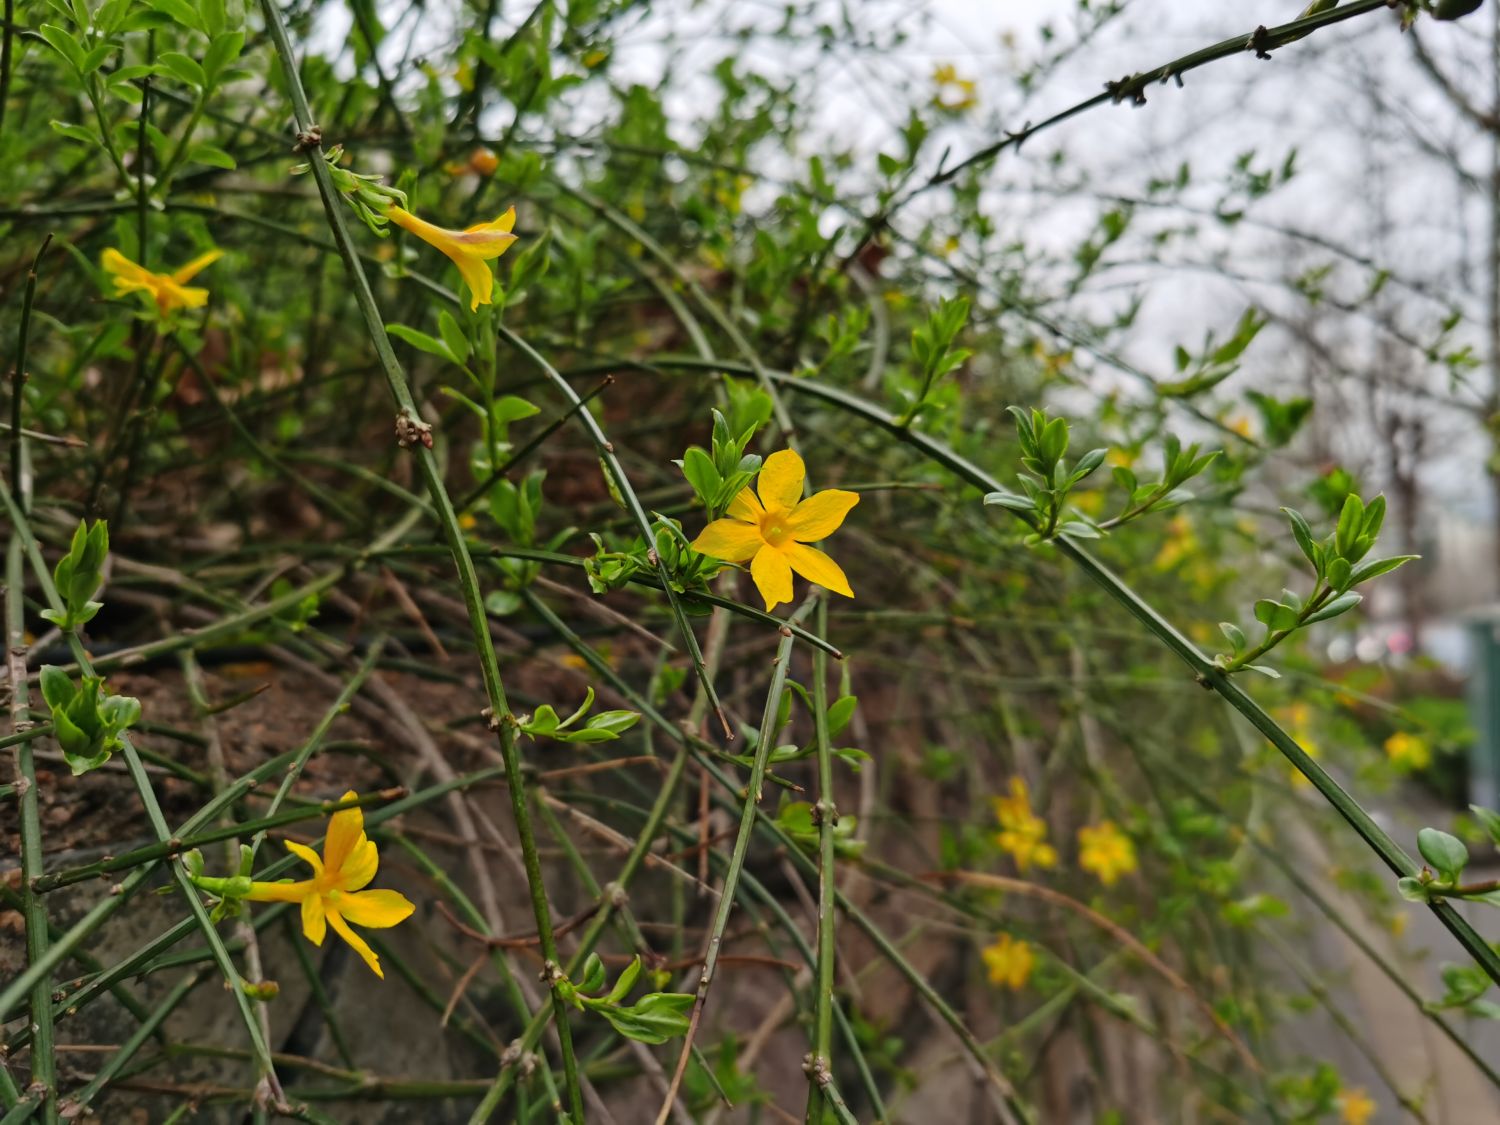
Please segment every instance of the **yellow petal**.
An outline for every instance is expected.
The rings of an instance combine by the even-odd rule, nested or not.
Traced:
[[[518,239],[512,232],[515,219],[515,211],[513,206],[495,220],[470,226],[457,235],[457,239],[465,248],[486,258],[497,258]]]
[[[752,488],[747,486],[741,490],[729,505],[726,514],[732,518],[752,523],[757,523],[761,516],[765,515],[765,510]]]
[[[179,284],[185,284],[205,268],[222,257],[223,250],[215,249],[201,255],[171,274],[172,279]]]
[[[174,308],[199,308],[206,304],[209,296],[209,291],[204,288],[179,286],[168,278],[158,295],[158,303],[167,305],[165,311],[169,311]]]
[[[315,882],[310,880],[295,882],[252,882],[250,890],[243,898],[249,901],[266,902],[301,902],[306,898],[315,894]]]
[[[827,589],[848,597],[854,596],[844,572],[829,556],[814,547],[793,543],[783,548],[784,557],[792,569],[809,580]]]
[[[378,958],[370,946],[351,929],[336,909],[327,910],[327,921],[342,938],[356,951],[376,975],[383,980],[383,973]]]
[[[340,871],[340,888],[345,891],[358,891],[370,883],[378,872],[378,851],[374,842],[366,838],[357,845]]]
[[[480,304],[492,304],[493,273],[487,262],[479,257],[470,255],[450,255],[458,269],[471,295],[471,311],[476,310]]]
[[[322,895],[310,894],[301,901],[301,921],[305,937],[316,946],[322,946],[326,933],[326,919]]]
[[[127,258],[116,249],[110,248],[105,250],[101,256],[101,265],[104,270],[114,276],[117,284],[128,281],[134,287],[146,287],[147,279],[153,276],[143,267]]]
[[[356,847],[365,840],[362,808],[354,807],[335,812],[331,817],[324,845],[324,861],[327,872],[341,874],[346,862]],[[346,801],[353,799],[358,795],[350,789],[339,800]]]
[[[757,552],[751,563],[752,579],[766,602],[766,610],[772,610],[777,604],[790,601],[792,597],[792,574],[787,559],[779,549],[766,545]]]
[[[312,866],[316,874],[320,876],[324,873],[323,862],[313,849],[294,841],[286,840],[285,844],[288,850]]]
[[[770,455],[766,460],[759,475],[757,487],[760,500],[767,509],[775,507],[792,509],[801,501],[805,474],[805,466],[800,456],[794,450],[782,450]]]
[[[341,894],[338,898],[336,908],[338,914],[353,924],[369,928],[387,928],[397,925],[413,913],[414,905],[398,892],[391,890],[374,890],[351,894]]]
[[[452,233],[427,222],[398,206],[391,206],[385,213],[387,218],[394,223],[437,248],[451,254]]]
[[[798,504],[786,521],[786,525],[796,541],[803,542],[816,542],[830,535],[840,527],[848,513],[859,501],[859,495],[849,491],[830,489],[819,492]]]
[[[708,524],[691,544],[692,549],[706,555],[729,562],[743,562],[752,558],[765,544],[757,525],[732,519],[720,519]]]

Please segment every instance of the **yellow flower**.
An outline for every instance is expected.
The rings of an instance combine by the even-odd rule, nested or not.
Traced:
[[[1055,848],[1046,842],[1047,824],[1032,811],[1026,784],[1019,776],[1010,778],[1010,795],[993,797],[992,802],[1001,830],[994,836],[998,846],[1012,856],[1019,871],[1024,872],[1033,864],[1040,868],[1050,868],[1056,866],[1057,856]]]
[[[1345,1125],[1364,1125],[1371,1120],[1378,1107],[1361,1086],[1341,1091],[1336,1098],[1341,1120]]]
[[[1111,821],[1104,821],[1096,826],[1084,826],[1077,831],[1080,849],[1079,863],[1082,868],[1096,875],[1105,886],[1113,885],[1121,875],[1137,870],[1137,859],[1133,842]]]
[[[313,944],[321,946],[329,925],[353,947],[377,976],[383,978],[383,972],[372,948],[350,928],[350,923],[369,928],[390,928],[409,917],[415,906],[397,891],[384,890],[363,890],[375,877],[378,867],[377,847],[364,833],[362,810],[356,807],[339,811],[331,816],[322,859],[312,848],[287,840],[286,847],[314,869],[314,878],[297,882],[252,882],[249,893],[242,897],[251,901],[300,903],[303,932]],[[347,801],[357,796],[352,789],[341,798]]]
[[[746,486],[729,505],[726,518],[710,522],[691,544],[693,550],[730,563],[750,562],[750,573],[769,610],[792,599],[792,571],[827,589],[854,598],[844,572],[827,554],[806,544],[824,539],[838,529],[859,498],[857,493],[834,489],[824,490],[802,500],[805,466],[797,452],[784,449],[767,457],[754,490]]]
[[[1001,934],[994,943],[981,951],[981,956],[987,967],[989,980],[992,984],[1005,985],[1016,992],[1024,987],[1034,967],[1035,957],[1027,942],[1013,940],[1009,934]]]
[[[493,273],[487,262],[500,256],[517,238],[512,232],[515,220],[514,207],[508,209],[493,221],[474,225],[460,231],[441,228],[422,220],[399,206],[392,206],[385,212],[388,219],[446,254],[458,268],[471,294],[471,311],[481,304],[492,304]]]
[[[959,77],[953,64],[942,64],[934,68],[932,80],[936,88],[932,101],[933,106],[948,113],[961,113],[973,108],[978,104],[976,83],[972,80]]]
[[[136,291],[145,292],[153,299],[161,315],[166,316],[178,309],[201,308],[207,301],[209,294],[208,289],[185,286],[193,277],[222,256],[222,251],[216,249],[205,253],[171,274],[155,273],[128,259],[117,249],[109,248],[101,255],[101,267],[113,277],[116,296]]]
[[[1384,743],[1385,752],[1392,763],[1408,771],[1417,771],[1425,768],[1431,763],[1431,751],[1426,741],[1417,736],[1401,731],[1396,731]]]

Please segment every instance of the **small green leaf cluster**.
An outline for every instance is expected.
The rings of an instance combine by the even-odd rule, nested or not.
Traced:
[[[321,602],[319,592],[309,592],[290,605],[275,614],[275,619],[295,633],[303,632],[311,621],[317,617]],[[278,600],[292,594],[296,588],[290,579],[283,577],[275,580],[271,586],[270,593],[273,600]]]
[[[913,330],[911,336],[912,357],[915,364],[919,389],[915,393],[903,390],[900,395],[909,399],[898,425],[909,426],[927,402],[931,388],[940,378],[962,365],[972,354],[970,349],[955,346],[955,341],[967,322],[970,309],[969,298],[961,296],[942,300],[929,315],[927,321]]]
[[[1461,885],[1461,876],[1470,860],[1468,848],[1458,837],[1435,828],[1425,827],[1418,833],[1418,849],[1426,864],[1417,877],[1404,877],[1398,880],[1398,890],[1408,901],[1431,902],[1444,897],[1470,899],[1500,906],[1500,884],[1493,881],[1469,886]],[[1500,846],[1500,814],[1481,806],[1470,805],[1471,812],[1496,846]]]
[[[576,984],[564,977],[553,985],[564,1001],[606,1019],[621,1036],[641,1043],[658,1045],[685,1034],[688,1029],[694,998],[693,994],[652,992],[642,996],[632,1004],[623,1003],[641,974],[642,964],[639,955],[633,958],[607,993],[601,996],[584,995],[601,990],[606,984],[606,970],[599,954],[591,953],[585,963],[581,980]]]
[[[102,677],[85,676],[77,686],[62,668],[47,664],[40,671],[40,685],[43,697],[51,712],[54,735],[74,776],[80,775],[104,764],[121,745],[120,734],[139,720],[141,713],[140,701],[132,697],[106,696],[102,689]]]
[[[1313,593],[1305,600],[1290,590],[1283,590],[1281,600],[1261,599],[1254,605],[1255,618],[1266,628],[1262,642],[1251,648],[1243,630],[1230,621],[1219,625],[1231,645],[1231,653],[1217,655],[1215,663],[1229,673],[1246,667],[1276,677],[1276,671],[1253,662],[1302,628],[1338,617],[1363,601],[1351,588],[1394,570],[1419,556],[1407,555],[1365,560],[1376,540],[1387,508],[1383,496],[1376,496],[1367,506],[1355,492],[1346,495],[1334,532],[1321,541],[1315,540],[1307,520],[1293,509],[1283,507],[1298,545],[1316,575]]]
[[[1162,477],[1154,482],[1141,484],[1132,470],[1124,465],[1113,468],[1114,479],[1128,497],[1127,506],[1118,514],[1100,527],[1115,527],[1147,514],[1164,511],[1195,499],[1195,493],[1181,486],[1205,471],[1221,453],[1217,450],[1200,454],[1200,445],[1196,443],[1184,448],[1176,435],[1166,434],[1164,441],[1164,461]]]
[[[1495,983],[1481,966],[1470,964],[1460,965],[1445,962],[1440,968],[1440,976],[1446,992],[1439,1000],[1425,1002],[1423,1006],[1429,1012],[1458,1009],[1471,1018],[1500,1019],[1500,1005],[1483,997]]]
[[[377,238],[389,235],[387,211],[393,206],[407,207],[408,199],[406,193],[383,182],[384,178],[381,174],[361,174],[339,166],[345,155],[343,145],[336,145],[325,152],[321,149],[315,150],[313,160],[321,153],[336,189],[361,221]],[[302,175],[311,171],[311,162],[304,162],[290,168],[291,175]]]
[[[61,611],[46,609],[40,615],[66,632],[75,630],[92,619],[102,607],[102,603],[91,600],[103,582],[102,570],[108,554],[109,541],[106,521],[98,520],[90,527],[81,519],[71,540],[69,552],[59,560],[54,569],[53,578],[57,593],[65,608]]]
[[[1048,417],[1045,412],[1034,408],[1029,411],[1013,406],[1008,409],[1015,419],[1021,448],[1023,474],[1019,479],[1025,495],[995,491],[984,496],[984,504],[1001,506],[1030,517],[1038,529],[1024,540],[1031,545],[1062,535],[1078,538],[1100,538],[1100,533],[1094,522],[1075,512],[1063,519],[1066,500],[1071,490],[1103,465],[1107,452],[1103,447],[1089,451],[1070,466],[1065,457],[1071,437],[1066,419]]]
[[[857,706],[857,697],[848,693],[847,682],[840,696],[829,704],[826,713],[827,732],[830,739],[836,738],[850,725]],[[778,707],[774,738],[779,738],[790,721],[793,698],[800,698],[810,715],[814,715],[815,705],[810,692],[800,683],[789,679]],[[795,742],[779,743],[771,750],[767,760],[771,766],[808,758],[816,754],[816,740],[810,740],[802,745]],[[831,747],[831,754],[847,762],[856,773],[871,756],[864,750],[852,747]],[[753,745],[759,741],[759,729],[749,724],[742,724],[747,743]],[[754,754],[728,755],[729,759],[749,768],[753,765]]]
[[[820,845],[820,822],[814,804],[804,801],[789,801],[780,806],[777,815],[777,824],[801,849],[816,855]],[[836,855],[842,858],[857,858],[864,852],[864,842],[855,839],[856,817],[841,813],[833,822],[834,847]]]
[[[1239,359],[1267,322],[1267,318],[1252,307],[1244,313],[1230,338],[1221,344],[1216,343],[1211,333],[1206,335],[1202,350],[1195,355],[1179,344],[1174,353],[1176,370],[1181,377],[1177,381],[1157,383],[1158,393],[1170,397],[1191,397],[1213,388],[1239,370]]]
[[[532,715],[519,717],[516,722],[520,730],[534,739],[548,738],[557,741],[579,743],[593,743],[614,740],[639,721],[640,714],[627,710],[607,710],[588,717],[595,695],[591,686],[582,705],[566,719],[560,719],[554,708],[546,704],[540,705]],[[575,726],[581,719],[585,720],[582,726]]]
[[[589,533],[596,546],[596,553],[585,560],[585,573],[593,593],[603,593],[621,588],[638,577],[653,581],[660,576],[652,554],[661,560],[674,593],[683,594],[699,588],[725,565],[693,550],[678,520],[653,512],[655,527],[653,538],[649,545],[643,537],[637,535],[626,550],[613,550],[599,533]],[[685,603],[684,608],[692,613],[703,603]]]
[[[717,409],[713,411],[711,451],[696,445],[690,446],[678,464],[693,490],[698,501],[707,511],[711,520],[720,517],[736,495],[750,484],[761,466],[761,456],[745,452],[757,430],[771,417],[772,401],[760,388],[744,389],[731,384],[729,417]]]

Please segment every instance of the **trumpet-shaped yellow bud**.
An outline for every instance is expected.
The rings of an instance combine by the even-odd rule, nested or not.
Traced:
[[[438,227],[419,218],[399,206],[391,206],[385,213],[389,220],[446,254],[458,268],[471,296],[471,311],[481,304],[492,304],[493,275],[489,262],[504,253],[517,238],[512,232],[515,220],[515,209],[511,207],[493,221],[474,225],[459,231]]]

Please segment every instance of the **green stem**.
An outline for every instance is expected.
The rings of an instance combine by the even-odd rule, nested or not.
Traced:
[[[812,1060],[808,1071],[810,1083],[805,1119],[810,1125],[821,1120],[820,1108],[832,1087],[832,1011],[834,1004],[836,941],[835,893],[836,889],[835,832],[839,814],[834,798],[833,756],[827,717],[827,657],[822,651],[814,651],[812,695],[818,775],[818,798],[814,811],[819,830],[819,866],[816,992]],[[819,598],[816,614],[817,632],[827,632],[827,598]]]
[[[477,574],[432,450],[417,442],[414,447],[418,467],[437,513],[454,562],[472,630],[489,703],[489,716],[498,736],[543,959],[554,969],[560,969],[560,959],[552,929],[551,916],[537,849],[513,721],[504,691]],[[309,164],[323,202],[326,217],[391,394],[401,414],[415,421],[420,416],[393,350],[383,320],[344,220],[340,199],[319,144],[313,142]],[[261,7],[283,72],[299,133],[309,138],[317,134],[283,18],[275,0],[262,0]],[[565,1001],[549,981],[571,1114],[582,1125],[583,1104]]]
[[[776,651],[770,685],[766,697],[755,755],[744,797],[739,826],[724,878],[704,955],[703,966],[683,1046],[666,1096],[656,1118],[656,1125],[665,1125],[691,1056],[690,1047],[695,1037],[720,954],[724,933],[734,906],[737,886],[755,824],[757,810],[762,794],[767,765],[778,727],[778,712],[787,677],[793,638],[791,630],[783,630]],[[808,602],[796,616],[801,616],[812,605]]]

